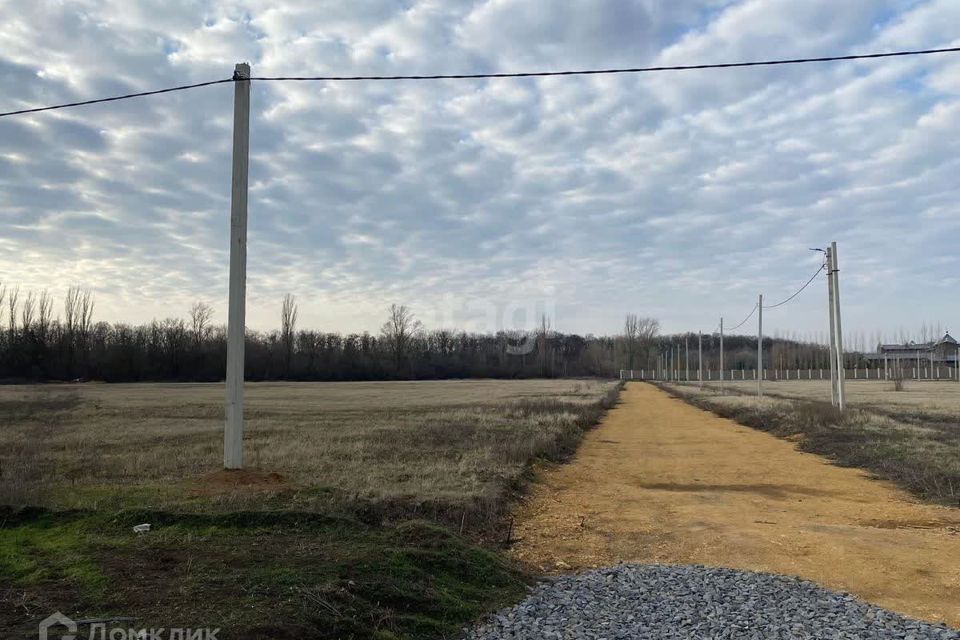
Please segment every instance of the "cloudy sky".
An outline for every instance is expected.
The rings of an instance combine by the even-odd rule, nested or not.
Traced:
[[[390,303],[408,303],[427,325],[492,330],[520,325],[545,311],[562,331],[614,333],[627,311],[658,317],[667,331],[712,330],[722,314],[730,325],[742,320],[761,292],[773,303],[795,291],[816,269],[821,258],[807,249],[836,240],[840,245],[845,328],[872,332],[939,322],[960,332],[960,54],[916,58],[737,70],[513,80],[370,83],[254,83],[252,90],[248,325],[259,330],[277,325],[281,296],[288,291],[299,299],[301,325],[335,331],[377,330]],[[752,0],[738,1],[574,0],[286,0],[223,2],[152,0],[0,0],[0,112],[229,77],[237,61],[250,61],[255,75],[475,73],[703,63],[959,46],[960,3],[955,0]],[[97,319],[135,321],[185,314],[194,299],[212,303],[221,322],[226,318],[232,85],[223,86],[0,120],[0,282],[61,294],[72,283],[95,291]],[[823,332],[826,315],[826,282],[821,278],[792,303],[765,314],[770,331]]]

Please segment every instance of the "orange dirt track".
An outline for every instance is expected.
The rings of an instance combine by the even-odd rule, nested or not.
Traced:
[[[517,510],[515,557],[553,573],[627,562],[697,564],[797,575],[837,590],[848,591],[869,602],[915,617],[960,627],[960,510],[924,504],[888,483],[872,480],[862,471],[834,466],[822,457],[797,451],[793,444],[690,406],[649,385],[631,382],[600,426],[588,434],[572,462],[542,472],[530,496]]]

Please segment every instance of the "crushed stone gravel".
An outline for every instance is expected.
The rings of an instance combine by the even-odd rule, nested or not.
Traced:
[[[484,623],[465,631],[464,640],[549,639],[579,640],[744,638],[751,639],[846,639],[959,640],[960,632],[945,626],[917,621],[865,603],[848,594],[835,592],[801,579],[777,575],[691,565],[657,565],[625,564],[561,577],[537,585],[525,601],[495,614]]]

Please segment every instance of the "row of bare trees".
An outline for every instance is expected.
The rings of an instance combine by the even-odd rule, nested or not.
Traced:
[[[628,313],[621,335],[614,336],[583,336],[553,331],[546,316],[533,331],[501,331],[490,335],[444,329],[426,330],[409,306],[391,305],[379,334],[361,333],[344,334],[297,328],[299,310],[295,297],[288,294],[280,302],[279,330],[246,333],[246,373],[250,380],[290,379],[315,380],[412,379],[419,378],[617,376],[619,369],[653,369],[658,355],[680,345],[683,360],[689,347],[691,368],[696,368],[697,334],[662,336],[657,319]],[[169,318],[139,325],[93,321],[94,301],[93,293],[75,286],[69,289],[60,308],[47,292],[22,291],[17,287],[0,287],[0,381],[96,379],[111,381],[169,380],[214,381],[223,379],[226,356],[226,328],[214,321],[213,307],[201,301],[192,305],[187,319]],[[781,368],[818,368],[828,366],[826,348],[816,343],[774,338],[767,341],[766,364]],[[744,336],[726,336],[724,366],[734,369],[750,369],[756,366],[756,338]],[[716,369],[719,365],[718,335],[703,336],[705,368]],[[856,354],[850,355],[852,367],[856,362]]]
[[[552,330],[546,316],[534,331],[501,331],[490,335],[445,329],[425,330],[410,306],[392,305],[379,333],[337,333],[298,328],[298,301],[290,294],[280,300],[279,330],[246,333],[246,371],[249,379],[341,380],[500,377],[616,376],[627,350],[639,359],[636,339],[563,334]],[[187,319],[173,317],[137,325],[93,321],[94,298],[91,292],[77,287],[69,289],[60,306],[47,292],[36,293],[0,285],[0,365],[0,381],[26,381],[92,379],[110,381],[222,381],[226,357],[226,328],[215,321],[213,307],[200,301],[190,307]],[[638,336],[642,342],[657,333],[655,320]],[[529,352],[509,349],[519,344],[534,344]]]

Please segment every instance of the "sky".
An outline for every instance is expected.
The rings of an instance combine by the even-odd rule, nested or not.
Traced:
[[[891,333],[926,322],[960,330],[960,53],[934,56],[793,66],[609,76],[421,82],[252,83],[247,324],[252,330],[277,327],[283,294],[297,296],[300,326],[339,332],[377,331],[391,303],[408,305],[427,326],[483,331],[532,327],[543,313],[559,331],[605,334],[620,332],[626,312],[658,318],[664,331],[713,331],[723,315],[728,328],[746,317],[760,293],[772,304],[794,293],[822,263],[810,249],[838,242],[845,330]],[[701,2],[640,0],[361,0],[208,2],[201,0],[0,0],[0,112],[230,77],[236,62],[249,61],[255,75],[454,74],[712,63],[959,46],[960,3],[953,0],[710,0]],[[226,322],[233,85],[223,84],[178,93],[0,119],[0,283],[62,295],[71,284],[91,289],[96,298],[95,320],[139,322],[185,315],[194,300],[212,304],[217,322]],[[791,303],[764,313],[765,333],[811,335],[827,331],[826,280],[821,275]]]

